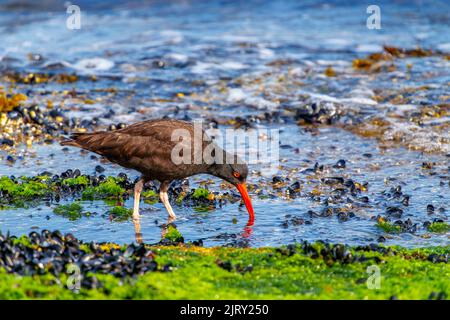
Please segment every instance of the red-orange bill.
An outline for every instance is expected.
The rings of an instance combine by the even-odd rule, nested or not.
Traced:
[[[236,186],[241,195],[245,205],[249,214],[249,220],[248,225],[252,225],[254,221],[254,212],[250,198],[247,191],[246,185],[243,183],[241,184],[237,184]]]

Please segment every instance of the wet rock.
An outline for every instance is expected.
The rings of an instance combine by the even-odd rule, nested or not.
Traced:
[[[340,177],[325,177],[327,178],[322,178],[321,181],[325,184],[330,185],[343,184],[344,182],[344,178]]]
[[[334,211],[333,208],[329,207],[325,207],[320,216],[323,217],[328,217],[332,216]]]
[[[105,168],[99,165],[98,164],[95,168],[95,172],[99,173],[103,173],[105,170]]]
[[[192,244],[194,246],[203,247],[203,240],[201,239],[197,240],[192,241],[191,245]]]
[[[152,66],[155,68],[164,68],[166,65],[165,61],[161,60],[156,60],[152,62]]]
[[[313,168],[308,168],[300,172],[303,174],[307,174],[309,175],[321,172],[323,172],[324,168],[324,166],[322,165],[318,165],[320,164],[316,162]]]
[[[6,161],[10,163],[14,163],[16,160],[13,156],[9,155],[6,157]]]
[[[427,258],[427,260],[433,263],[448,263],[450,254],[430,254]]]
[[[295,245],[287,245],[289,246],[277,248],[276,251],[277,252],[284,256],[292,256],[297,253],[297,249],[296,249]]]
[[[429,162],[423,162],[422,164],[422,168],[425,169],[429,170],[433,168],[434,164],[435,163]]]
[[[301,189],[301,185],[299,181],[294,182],[293,184],[291,184],[290,188],[295,191],[297,191]]]
[[[344,182],[344,186],[348,188],[353,189],[355,188],[355,183],[354,181],[350,179],[346,179]]]
[[[122,172],[118,174],[118,178],[123,180],[126,181],[128,180],[128,176],[124,173]]]
[[[231,262],[232,261],[223,261],[219,259],[217,261],[216,259],[216,264],[221,268],[230,272],[231,271],[233,270],[233,266]]]
[[[10,147],[14,146],[14,141],[10,139],[6,138],[2,138],[4,139],[0,139],[0,145],[3,145],[12,146]]]
[[[312,210],[308,210],[307,215],[310,217],[320,217],[321,215],[316,212]]]
[[[307,103],[298,104],[294,106],[295,110],[295,119],[307,123],[313,123],[330,124],[335,122],[339,118],[341,106],[335,103],[324,101],[317,102]],[[286,107],[289,108],[289,106]]]
[[[405,195],[402,200],[401,203],[405,206],[409,206],[410,195],[409,197],[409,195]]]
[[[397,187],[391,189],[391,196],[394,198],[400,198],[402,195],[402,188],[401,186],[397,186]]]
[[[237,129],[242,129],[246,130],[250,129],[254,127],[254,122],[253,124],[252,119],[239,117],[235,117],[237,118],[234,118],[234,128]]]
[[[400,232],[404,232],[415,233],[418,229],[418,225],[417,223],[413,223],[411,219],[407,219],[403,221],[401,220],[397,220],[392,224],[395,226],[399,228]]]
[[[397,218],[401,218],[401,217],[403,214],[403,210],[401,208],[395,207],[387,207],[386,212],[389,216]]]
[[[286,189],[286,193],[291,197],[293,198],[297,197],[300,193],[301,189],[301,185],[300,182],[297,181],[292,184]]]
[[[285,219],[282,223],[282,225],[284,228],[288,228],[290,226],[297,226],[305,224],[305,220],[302,218],[297,216],[287,215],[286,214]]]
[[[340,222],[344,222],[348,220],[349,218],[349,216],[347,212],[339,212],[337,215],[337,217],[339,221]]]
[[[369,197],[365,196],[364,197],[360,197],[359,199],[361,202],[368,203],[369,201]]]
[[[346,168],[346,161],[342,159],[340,160],[334,165],[333,164],[333,168],[336,168],[341,169]]]
[[[434,292],[431,292],[428,298],[428,300],[446,300],[447,296],[447,293],[444,291],[439,292],[432,291]]]
[[[272,183],[276,184],[277,183],[281,183],[285,180],[281,177],[279,176],[274,176],[272,179]]]
[[[83,288],[92,289],[96,289],[100,287],[101,286],[98,280],[95,276],[88,276],[82,278],[81,285]]]

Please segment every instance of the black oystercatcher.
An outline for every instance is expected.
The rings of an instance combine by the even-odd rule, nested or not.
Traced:
[[[210,141],[201,138],[207,135],[200,129],[200,137],[195,136],[194,125],[184,121],[165,119],[138,122],[120,130],[88,133],[73,133],[69,139],[61,142],[62,145],[73,146],[88,150],[103,156],[109,160],[124,167],[134,169],[143,175],[135,185],[134,192],[134,202],[133,219],[138,221],[140,196],[143,186],[148,181],[154,179],[160,181],[160,199],[168,212],[171,219],[176,217],[169,202],[167,191],[171,182],[176,179],[180,179],[199,174],[209,174],[221,178],[237,187],[242,197],[249,214],[249,220],[248,225],[252,225],[254,221],[254,213],[245,183],[249,168],[235,155],[231,155],[216,145],[211,145]],[[186,156],[182,151],[178,154],[181,139],[173,142],[173,134],[175,130],[190,135],[191,140],[185,140],[190,142],[190,155],[185,159],[191,159],[191,163],[173,161],[173,153],[175,149],[175,156]],[[211,154],[215,157],[221,153],[223,161],[204,161],[204,153],[206,147],[210,150],[215,149]]]

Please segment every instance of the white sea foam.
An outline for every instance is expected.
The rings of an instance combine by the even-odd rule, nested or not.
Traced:
[[[278,107],[278,104],[259,96],[254,96],[253,93],[247,92],[240,88],[233,88],[229,90],[226,100],[231,103],[242,103],[246,105],[254,107],[258,109],[268,110],[272,110]]]
[[[78,70],[88,72],[88,73],[98,71],[105,71],[110,69],[114,67],[114,62],[110,60],[98,57],[94,57],[96,58],[92,58],[84,59],[80,60],[73,65],[74,68]]]
[[[360,44],[356,46],[355,50],[356,52],[365,53],[373,53],[383,51],[383,47],[381,45],[377,44]]]
[[[338,103],[342,100],[338,99],[338,98],[323,94],[319,94],[310,92],[301,92],[308,95],[310,95],[309,96],[318,100]]]
[[[246,68],[247,66],[241,63],[232,61],[223,61],[225,62],[219,64],[207,62],[197,62],[195,66],[193,66],[191,70],[193,73],[202,74],[212,70],[240,70]]]
[[[348,98],[340,99],[340,102],[345,103],[359,104],[370,105],[377,105],[378,103],[378,102],[369,98],[361,97],[352,97]]]
[[[246,65],[243,64],[239,62],[233,61],[226,61],[221,64],[221,68],[223,69],[238,70],[246,68]]]
[[[307,73],[303,67],[296,67],[289,70],[289,75],[292,76],[302,77],[306,75]]]
[[[328,38],[323,41],[323,43],[326,47],[339,48],[344,48],[349,46],[352,42],[352,40],[341,38]]]
[[[191,72],[198,74],[203,74],[211,70],[216,68],[216,65],[212,63],[198,62],[191,68]]]
[[[188,59],[189,59],[187,55],[176,53],[170,53],[165,56],[166,59],[171,60],[178,62],[184,63],[188,61]]]
[[[266,59],[273,58],[275,55],[274,51],[270,49],[266,48],[260,48],[259,51],[259,57],[262,59]]]
[[[437,47],[438,49],[446,52],[450,52],[450,43],[448,42],[446,43],[442,43],[437,45]]]
[[[168,41],[173,44],[176,44],[182,42],[184,38],[182,33],[178,31],[174,30],[165,30],[160,32],[161,36],[165,38]]]
[[[419,149],[425,152],[437,152],[450,153],[450,144],[441,142],[446,139],[448,141],[450,138],[450,134],[443,134],[431,131],[416,125],[402,122],[394,122],[391,126],[385,133],[382,140],[400,140],[410,148]]]
[[[258,109],[269,110],[273,110],[277,108],[278,106],[278,104],[274,102],[268,100],[261,97],[249,97],[245,99],[245,103],[250,106],[256,107]]]
[[[315,62],[319,65],[326,66],[344,66],[342,67],[350,66],[351,64],[351,62],[342,60],[318,60]]]
[[[228,94],[227,101],[232,102],[240,102],[244,100],[244,99],[249,95],[242,90],[243,89],[237,88],[233,88],[229,90]]]

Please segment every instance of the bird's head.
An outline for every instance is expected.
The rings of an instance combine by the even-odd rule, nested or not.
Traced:
[[[244,163],[236,156],[235,159],[238,160],[231,164],[226,163],[222,164],[214,164],[210,167],[210,171],[209,173],[226,181],[232,184],[237,188],[241,195],[244,203],[246,207],[249,214],[249,225],[253,224],[254,220],[254,212],[250,198],[247,191],[246,185],[246,181],[248,173],[248,166]]]

